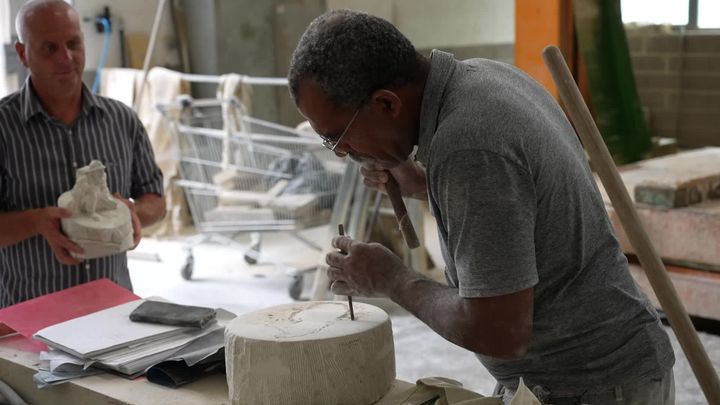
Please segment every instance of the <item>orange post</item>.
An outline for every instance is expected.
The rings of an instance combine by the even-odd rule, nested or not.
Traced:
[[[570,67],[575,77],[578,77],[575,63],[576,57],[572,8],[572,0],[515,0],[515,65],[529,74],[540,83],[557,99],[558,93],[551,76],[544,63],[542,56],[543,49],[550,44],[558,45],[566,60],[570,62]]]

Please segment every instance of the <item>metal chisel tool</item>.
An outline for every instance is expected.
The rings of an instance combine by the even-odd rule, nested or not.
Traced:
[[[351,320],[355,319],[353,306],[352,299],[352,298],[349,294],[347,297]],[[344,228],[343,224],[339,224],[338,227],[338,231],[340,236],[344,236],[345,235]]]

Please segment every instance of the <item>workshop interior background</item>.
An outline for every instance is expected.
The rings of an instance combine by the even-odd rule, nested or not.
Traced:
[[[519,64],[519,39],[531,36],[550,38],[563,27],[556,19],[532,18],[532,0],[171,0],[162,15],[158,37],[150,65],[198,75],[218,75],[233,73],[258,77],[284,77],[296,42],[311,19],[329,9],[356,8],[390,20],[426,55],[435,47],[453,53],[458,59],[481,57]],[[664,156],[703,147],[720,146],[720,0],[621,0],[622,14],[633,76],[644,119],[652,142],[644,157]],[[307,297],[314,275],[303,270],[320,264],[321,254],[282,232],[265,234],[257,264],[243,255],[255,242],[249,233],[240,232],[232,243],[207,241],[195,247],[193,277],[182,277],[189,245],[199,232],[190,225],[148,235],[130,257],[130,271],[138,296],[156,295],[184,304],[219,306],[237,311],[246,311]],[[140,0],[75,0],[86,42],[86,85],[91,86],[99,69],[142,68],[158,1]],[[495,383],[473,356],[438,337],[424,325],[391,303],[376,301],[392,313],[399,378],[409,381],[434,374],[454,378],[477,392],[489,393]],[[692,257],[668,263],[690,269],[693,279],[682,285],[681,296],[703,332],[700,336],[716,368],[720,362],[720,339],[716,336],[720,314],[720,245],[715,244],[714,255],[698,264]],[[15,53],[14,17],[23,0],[0,0],[0,98],[20,88],[27,74]],[[284,86],[256,86],[250,93],[253,117],[295,128],[302,120]],[[678,403],[703,403],[702,396],[676,340],[672,339],[678,360],[675,370]],[[421,205],[419,210],[428,259],[422,261],[425,273],[442,280],[442,264],[432,218]],[[194,98],[215,97],[217,83],[198,82],[188,90]],[[693,226],[668,229],[681,235],[673,235],[691,251],[697,237]],[[327,225],[303,229],[301,236],[315,243],[327,242]],[[559,14],[572,1],[548,0],[542,15]],[[375,236],[397,247],[399,232],[375,232]],[[720,206],[708,213],[707,224],[720,226]],[[111,22],[110,35],[95,21],[104,16]],[[387,210],[382,211],[378,226],[392,226]],[[102,58],[105,35],[109,35],[107,55]],[[174,211],[172,220],[182,221]]]

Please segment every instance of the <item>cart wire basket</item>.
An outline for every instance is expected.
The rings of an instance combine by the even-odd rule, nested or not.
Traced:
[[[239,233],[251,233],[251,243],[244,256],[247,264],[256,264],[260,255],[261,233],[271,231],[287,231],[312,248],[321,249],[298,232],[303,229],[328,223],[339,185],[346,166],[323,146],[316,135],[278,124],[248,116],[239,100],[198,99],[182,96],[174,103],[157,106],[175,137],[179,155],[178,168],[180,179],[175,183],[183,189],[197,233],[186,248],[188,255],[180,274],[187,280],[191,280],[194,264],[193,247],[210,239],[232,244]]]

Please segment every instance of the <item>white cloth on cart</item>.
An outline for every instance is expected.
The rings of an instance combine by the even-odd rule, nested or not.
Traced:
[[[142,99],[138,104],[138,109],[137,113],[147,132],[154,152],[156,162],[162,171],[164,181],[163,185],[167,210],[172,214],[166,216],[163,220],[145,231],[156,236],[165,236],[174,234],[181,228],[192,223],[190,216],[187,211],[183,193],[176,190],[173,184],[178,177],[178,169],[179,157],[178,146],[167,122],[156,108],[156,104],[165,104],[173,102],[179,95],[190,93],[187,83],[183,81],[181,73],[160,67],[154,67],[148,72],[146,86]],[[132,107],[142,84],[142,71],[137,69],[119,68],[108,68],[103,70],[101,79],[100,94],[117,99]]]

